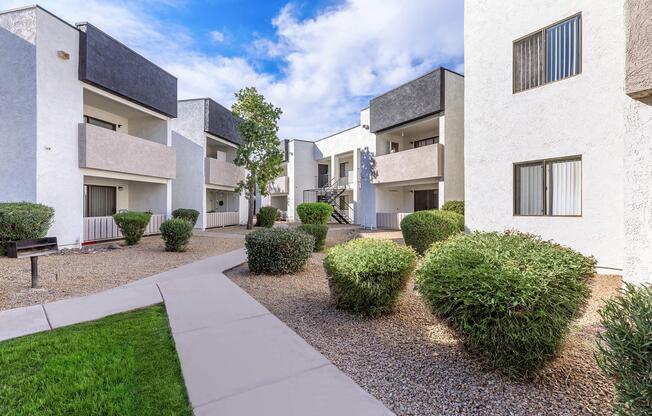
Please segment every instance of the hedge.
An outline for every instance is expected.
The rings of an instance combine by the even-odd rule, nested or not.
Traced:
[[[179,208],[172,211],[172,218],[184,219],[190,223],[194,227],[198,219],[200,212],[194,209],[184,208]]]
[[[297,230],[274,228],[264,228],[246,235],[245,241],[249,270],[254,273],[283,274],[291,274],[297,272],[306,264],[312,253],[315,242],[311,235]]]
[[[414,248],[420,254],[424,254],[427,250],[434,242],[444,240],[455,234],[464,231],[464,217],[454,212],[448,211],[428,210],[413,213],[403,218],[400,225],[404,240],[407,245]]]
[[[146,228],[151,218],[151,213],[146,212],[128,211],[113,214],[114,220],[125,239],[127,245],[134,245],[138,243],[143,236]]]
[[[507,375],[516,378],[531,377],[555,356],[569,331],[571,323],[580,313],[589,295],[589,279],[594,273],[595,260],[570,249],[527,234],[509,233],[487,233],[459,234],[447,240],[433,244],[417,272],[416,286],[425,301],[436,315],[446,320],[458,333],[469,349],[477,351]]]
[[[9,203],[0,203],[0,255],[4,254],[7,242],[45,237],[53,221],[54,213],[54,209],[45,205],[26,202],[11,202]]]
[[[610,299],[599,312],[601,317],[601,321],[605,331],[598,334],[598,353],[597,357],[598,365],[608,377],[612,379],[617,395],[616,399],[613,405],[615,413],[619,415],[643,416],[652,414],[652,287],[648,286],[636,287],[627,283],[621,291],[621,296]]]
[[[277,208],[269,206],[261,207],[259,211],[256,215],[256,225],[259,226],[269,228],[273,227],[274,223],[280,218],[280,212]]]
[[[450,211],[455,212],[461,215],[464,215],[464,207],[465,209],[464,201],[458,200],[451,200],[445,202],[442,207],[441,210],[446,211]]]
[[[324,247],[328,231],[328,226],[323,224],[302,224],[297,228],[298,230],[309,234],[313,236],[315,240],[315,242],[313,251],[316,252],[321,251]]]
[[[377,316],[391,312],[407,282],[409,276],[415,267],[416,255],[413,249],[399,245],[391,241],[366,238],[360,238],[339,245],[329,250],[324,260],[324,266],[327,272],[330,290],[338,309],[342,309],[364,316]]]
[[[330,204],[323,202],[317,202],[313,203],[302,203],[297,206],[297,212],[302,224],[327,224],[333,212],[333,208]]]
[[[163,222],[160,227],[160,232],[165,244],[166,251],[175,252],[182,252],[186,250],[193,233],[193,224],[187,220],[182,218],[173,218]]]

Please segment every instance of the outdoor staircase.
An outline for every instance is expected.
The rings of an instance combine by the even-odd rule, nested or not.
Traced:
[[[323,202],[327,203],[333,207],[332,218],[340,224],[349,224],[353,223],[353,219],[349,217],[348,212],[352,212],[352,206],[348,203],[346,209],[342,210],[339,202],[339,198],[347,189],[346,185],[341,185],[341,178],[335,178],[316,190],[315,189],[317,202]]]

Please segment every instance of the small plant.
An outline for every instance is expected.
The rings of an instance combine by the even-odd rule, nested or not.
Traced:
[[[193,225],[185,219],[179,218],[173,218],[163,222],[160,227],[160,231],[165,244],[166,251],[175,252],[182,252],[186,250],[193,233]]]
[[[329,286],[337,307],[363,316],[377,316],[391,312],[407,282],[408,277],[415,267],[416,255],[413,249],[400,245],[388,240],[383,240],[360,238],[339,245],[329,250],[324,261],[324,266],[329,278]]]
[[[526,378],[532,376],[554,357],[569,331],[571,323],[580,313],[589,295],[589,281],[594,273],[595,260],[570,249],[527,234],[509,233],[486,233],[460,234],[432,245],[416,274],[416,286],[424,300],[434,313],[449,323],[470,350],[478,352],[507,375],[514,378]]]
[[[124,237],[127,245],[135,245],[140,241],[144,234],[144,232],[151,218],[151,212],[124,211],[113,215],[113,219]]]
[[[420,255],[424,254],[431,245],[435,242],[444,240],[455,234],[464,231],[464,216],[450,211],[426,210],[428,211],[419,211],[406,216],[401,222],[400,226],[406,244],[416,250]]]
[[[278,209],[270,206],[261,207],[261,208],[256,216],[256,224],[262,227],[269,228],[273,227],[274,223],[280,218],[280,213]]]
[[[265,228],[253,232],[247,235],[245,240],[249,269],[254,273],[285,274],[291,274],[300,270],[306,263],[310,257],[315,243],[314,239],[311,235],[297,230],[274,228]]]
[[[328,231],[328,226],[323,224],[302,224],[297,228],[298,230],[309,234],[313,236],[315,240],[315,242],[313,251],[316,252],[321,251],[324,247]]]
[[[458,200],[449,200],[451,201],[446,201],[443,205],[441,209],[444,211],[450,211],[455,212],[461,215],[464,215],[464,201]]]
[[[172,211],[172,217],[175,218],[184,219],[190,223],[194,227],[197,221],[200,214],[198,210],[186,208],[179,208]]]
[[[11,203],[0,203],[0,255],[4,254],[7,242],[46,237],[54,216],[54,209],[45,205],[26,202],[13,202]]]
[[[297,206],[297,212],[302,224],[327,224],[333,212],[333,207],[327,203],[323,202],[317,202],[313,203],[302,203]]]
[[[598,348],[597,361],[599,366],[608,377],[612,379],[617,393],[617,397],[614,403],[614,410],[617,415],[628,416],[642,416],[652,414],[652,287],[648,286],[636,287],[630,284],[626,284],[620,296],[610,299],[600,311],[602,324],[605,328],[605,332],[598,334]]]

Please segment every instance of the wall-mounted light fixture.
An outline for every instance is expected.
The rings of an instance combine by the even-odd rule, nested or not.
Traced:
[[[362,128],[368,130],[370,129],[370,126],[366,124],[364,124],[363,123]]]
[[[117,190],[118,188],[118,191],[122,191],[124,189],[123,186],[118,186]]]
[[[57,55],[60,59],[65,60],[69,60],[70,58],[70,54],[67,52],[62,50],[58,50],[57,53]]]

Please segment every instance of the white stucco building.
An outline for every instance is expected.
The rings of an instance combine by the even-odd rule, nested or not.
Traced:
[[[236,120],[230,111],[208,97],[200,99],[184,100],[178,102],[178,116],[172,123],[172,144],[176,151],[178,167],[177,176],[172,182],[172,208],[190,208],[198,210],[200,215],[195,228],[203,229],[246,223],[248,201],[235,190],[239,182],[244,179],[245,172],[243,168],[234,165],[233,161],[238,147],[242,142],[237,130]]]
[[[370,228],[397,228],[403,216],[416,210],[438,208],[446,200],[464,200],[464,172],[463,163],[464,141],[464,77],[444,68],[440,68],[372,99],[369,107],[361,111],[359,125],[316,141],[289,140],[285,143],[286,161],[283,174],[270,189],[270,195],[262,204],[274,206],[286,212],[288,220],[297,222],[296,207],[299,203],[326,200],[332,203],[343,219]]]
[[[650,281],[652,274],[652,163],[652,60],[648,57],[652,40],[652,3],[642,0],[589,1],[535,0],[528,2],[506,2],[495,0],[466,0],[465,5],[465,162],[466,226],[473,230],[493,230],[516,229],[537,234],[596,257],[603,271],[622,272],[626,280],[638,282]]]
[[[0,201],[31,201],[45,204],[55,209],[55,219],[48,235],[57,237],[61,247],[73,247],[87,241],[116,238],[117,229],[110,215],[121,210],[151,211],[154,215],[147,232],[156,232],[161,221],[170,213],[172,206],[171,184],[176,175],[176,155],[172,145],[170,123],[177,113],[177,79],[90,24],[70,25],[37,5],[0,13],[0,92]]]

